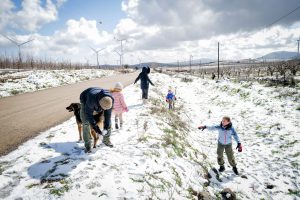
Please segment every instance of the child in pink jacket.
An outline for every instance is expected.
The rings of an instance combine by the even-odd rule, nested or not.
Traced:
[[[124,97],[122,93],[123,85],[119,82],[117,83],[116,83],[114,88],[111,92],[114,99],[113,111],[115,116],[115,128],[118,129],[119,129],[118,120],[120,121],[120,128],[122,128],[123,124],[123,118],[122,116],[123,112],[127,112],[128,110],[127,106],[125,102]]]

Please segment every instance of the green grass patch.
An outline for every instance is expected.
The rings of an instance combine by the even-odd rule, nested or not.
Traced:
[[[185,149],[183,143],[182,145],[183,138],[180,136],[178,134],[175,130],[166,128],[166,129],[163,130],[165,134],[162,139],[163,141],[162,146],[165,147],[171,146],[175,154],[180,157],[184,157],[183,156],[185,152]]]
[[[50,189],[50,194],[53,195],[57,196],[61,196],[66,192],[68,192],[70,188],[69,187],[68,185],[63,185],[62,187],[58,188],[54,188]]]
[[[185,77],[181,79],[181,82],[187,82],[185,83],[189,82],[193,82],[193,80],[194,79]]]
[[[295,144],[298,143],[298,140],[293,140],[295,141],[289,142],[287,143],[279,146],[279,148],[283,149],[281,148],[287,148],[291,147]]]
[[[5,170],[3,166],[0,165],[0,175],[2,175],[2,174]]]
[[[295,161],[292,161],[291,164],[294,168],[298,168],[299,167],[299,163]]]
[[[178,173],[174,167],[172,167],[172,173],[173,173],[175,177],[175,181],[178,186],[181,187],[182,187],[182,182],[181,178]]]
[[[298,152],[294,154],[293,153],[292,157],[298,157],[300,154],[300,152]]]
[[[16,95],[22,92],[23,91],[17,90],[13,90],[10,92],[12,95]]]
[[[26,188],[29,189],[30,189],[39,185],[41,184],[38,183],[32,183],[34,184],[27,185]]]
[[[58,182],[63,186],[59,187],[54,187],[50,181],[49,180],[50,184],[49,184],[44,188],[48,188],[50,189],[49,192],[52,196],[53,195],[59,197],[63,195],[64,193],[69,191],[70,189],[70,185],[69,187],[70,182],[65,179],[60,179],[62,180],[54,181],[52,182]]]
[[[271,153],[274,154],[278,154],[280,152],[277,150],[272,150]]]
[[[288,189],[288,194],[291,195],[295,195],[299,196],[300,194],[300,190],[298,189],[292,190],[294,189]]]
[[[131,180],[136,183],[143,183],[144,181],[144,179],[137,179],[130,177]]]

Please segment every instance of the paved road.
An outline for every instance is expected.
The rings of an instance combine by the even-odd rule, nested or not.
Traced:
[[[4,155],[17,148],[20,144],[37,135],[42,131],[46,130],[65,121],[71,117],[72,113],[67,112],[66,107],[73,102],[79,102],[79,94],[85,89],[89,87],[96,86],[106,88],[112,88],[116,82],[121,81],[126,86],[132,84],[138,73],[132,73],[130,74],[122,74],[78,83],[39,91],[35,92],[22,94],[10,97],[0,99],[0,156]]]

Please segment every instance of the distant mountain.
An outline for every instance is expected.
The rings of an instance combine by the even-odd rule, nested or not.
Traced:
[[[297,57],[297,52],[280,51],[276,51],[278,52],[273,52],[265,55],[256,59],[261,60],[270,60],[268,61],[273,60],[289,60],[294,58]]]

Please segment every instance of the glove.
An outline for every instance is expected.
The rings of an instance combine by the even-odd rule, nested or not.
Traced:
[[[124,110],[126,112],[128,112],[129,111],[127,106]]]
[[[238,143],[236,149],[238,149],[238,152],[242,152],[242,147],[241,143]]]
[[[96,133],[102,135],[103,135],[103,134],[100,129],[98,125],[95,125],[93,128]]]
[[[205,125],[203,126],[199,126],[198,129],[203,131],[203,130],[207,128]]]
[[[168,98],[167,100],[166,98],[166,102],[169,102]]]
[[[102,136],[105,136],[109,134],[111,132],[107,130],[103,130],[102,132]]]

